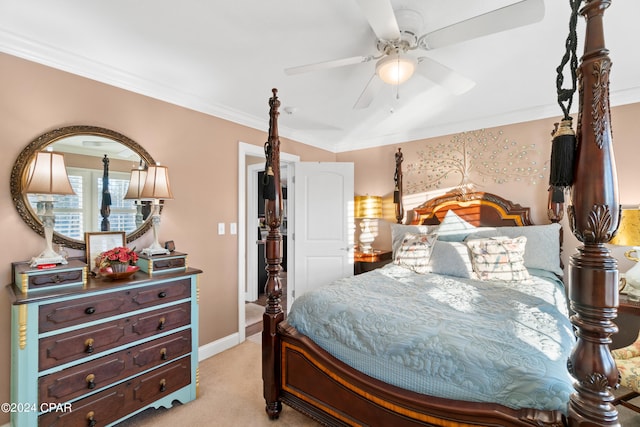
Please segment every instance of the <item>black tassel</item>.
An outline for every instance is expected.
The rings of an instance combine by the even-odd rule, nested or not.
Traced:
[[[269,167],[264,175],[263,182],[263,198],[266,200],[276,200],[276,194],[274,178],[272,169]]]
[[[550,186],[562,188],[571,186],[573,182],[574,161],[576,148],[576,137],[571,125],[571,120],[563,119],[560,124],[559,128],[555,131],[552,143],[552,148],[550,166],[550,177],[549,182]]]

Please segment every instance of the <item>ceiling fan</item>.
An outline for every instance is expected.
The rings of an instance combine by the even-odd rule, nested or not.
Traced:
[[[418,11],[404,8],[394,11],[390,0],[356,0],[377,38],[376,43],[378,55],[358,56],[293,67],[285,69],[285,73],[290,75],[357,64],[376,60],[376,68],[374,73],[355,104],[353,109],[361,109],[369,106],[384,83],[398,85],[408,80],[416,70],[430,80],[458,96],[474,87],[474,82],[442,64],[426,56],[415,57],[407,52],[418,50],[430,50],[447,46],[491,34],[508,30],[540,21],[544,15],[544,0],[524,0],[450,25],[421,35],[422,17]]]

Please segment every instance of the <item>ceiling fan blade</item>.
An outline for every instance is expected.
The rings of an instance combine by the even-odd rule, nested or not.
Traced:
[[[423,49],[428,50],[439,48],[468,40],[534,23],[543,19],[545,10],[544,0],[525,0],[451,25],[421,36],[418,42],[418,46]]]
[[[396,18],[390,0],[357,0],[358,3],[362,11],[378,39],[385,40],[395,40],[400,38],[400,32]]]
[[[354,103],[353,109],[364,109],[368,107],[379,92],[383,84],[383,82],[378,78],[376,74],[373,74],[371,78],[368,82],[355,104]]]
[[[333,60],[311,64],[306,65],[287,68],[284,70],[287,75],[291,75],[303,73],[340,67],[350,65],[371,61],[374,58],[371,56],[355,56],[355,57]]]
[[[453,70],[438,62],[427,57],[420,57],[418,60],[418,65],[417,70],[428,79],[441,86],[456,95],[460,95],[470,90],[475,86],[475,82],[459,74]]]

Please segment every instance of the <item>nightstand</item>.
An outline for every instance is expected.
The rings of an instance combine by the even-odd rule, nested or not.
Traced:
[[[373,252],[367,253],[363,253],[356,250],[354,253],[354,274],[359,274],[379,268],[391,262],[392,260],[392,252],[384,250],[373,250]]]
[[[619,332],[611,337],[613,341],[610,348],[614,349],[623,347],[634,342],[636,339],[640,330],[640,302],[631,300],[624,294],[619,294],[619,301],[618,316],[614,321],[619,328]]]

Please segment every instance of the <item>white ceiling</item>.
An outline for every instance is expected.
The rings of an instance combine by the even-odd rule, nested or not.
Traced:
[[[394,143],[561,115],[555,92],[556,69],[564,52],[570,10],[568,0],[545,0],[545,18],[538,23],[423,53],[476,82],[474,89],[456,97],[418,74],[399,87],[385,86],[368,109],[356,110],[352,108],[376,68],[373,62],[289,76],[284,73],[285,68],[347,57],[376,54],[375,37],[356,0],[134,0],[89,1],[85,0],[1,0],[0,5],[0,51],[262,130],[268,129],[268,101],[273,87],[278,88],[281,102],[280,135],[336,152]],[[636,52],[640,45],[639,0],[614,0],[605,14],[606,43],[613,61],[610,89],[612,106],[640,101],[640,56]],[[392,0],[394,8],[407,7],[420,11],[424,19],[423,33],[517,2],[512,0]],[[578,37],[584,38],[584,18],[579,18]]]

